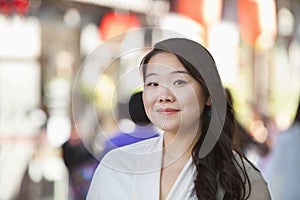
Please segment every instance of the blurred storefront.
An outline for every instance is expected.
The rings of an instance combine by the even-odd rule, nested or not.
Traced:
[[[276,122],[278,129],[283,129],[289,125],[300,90],[299,78],[300,72],[300,63],[297,59],[300,49],[300,3],[296,0],[199,0],[195,1],[179,0],[170,1],[164,0],[42,0],[0,0],[0,199],[68,199],[68,173],[62,159],[61,147],[70,137],[74,119],[81,138],[89,150],[95,155],[102,150],[102,144],[105,139],[98,131],[107,132],[106,137],[112,136],[120,126],[129,127],[129,123],[117,126],[121,121],[129,118],[124,107],[134,89],[141,87],[141,81],[135,70],[141,55],[146,51],[143,49],[120,55],[127,48],[126,44],[146,48],[157,40],[159,36],[150,31],[141,30],[139,35],[121,34],[127,31],[150,27],[165,29],[187,36],[205,45],[212,53],[219,68],[220,74],[225,86],[231,89],[235,102],[235,109],[239,120],[259,143],[264,144],[270,139],[274,142],[275,138],[264,118],[266,116]],[[101,47],[107,45],[107,51],[98,53]],[[99,120],[106,126],[99,129]],[[122,78],[125,73],[128,79]]]

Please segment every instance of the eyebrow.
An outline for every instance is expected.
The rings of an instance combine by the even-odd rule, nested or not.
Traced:
[[[147,74],[145,78],[148,78],[150,76],[154,76],[158,74],[155,73],[151,73]]]
[[[189,75],[191,74],[187,71],[181,70],[175,70],[177,71],[172,71],[171,74],[185,74]],[[159,74],[155,73],[150,73],[146,75],[146,78],[150,76],[156,76]]]
[[[171,72],[171,74],[185,74],[189,75],[189,72],[184,70],[179,70]]]

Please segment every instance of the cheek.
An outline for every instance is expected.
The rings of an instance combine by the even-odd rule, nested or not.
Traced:
[[[202,100],[196,97],[197,96],[193,96],[188,99],[186,99],[185,104],[185,106],[187,106],[190,112],[195,113],[193,114],[197,113],[200,116],[202,112],[204,106],[202,105],[201,101]]]
[[[205,105],[205,97],[203,95],[199,95],[197,96],[197,100],[199,103],[198,107],[199,105],[199,109],[200,113],[202,113],[204,109]]]
[[[202,113],[204,109],[205,105],[205,98],[202,92],[199,88],[191,88],[185,95],[181,95],[185,97],[181,97],[185,100],[182,102],[181,103],[189,108],[189,111],[200,116]]]
[[[143,94],[143,101],[146,113],[149,118],[151,116],[149,116],[151,108],[153,104],[153,96],[151,94],[150,95],[148,91],[144,91]]]

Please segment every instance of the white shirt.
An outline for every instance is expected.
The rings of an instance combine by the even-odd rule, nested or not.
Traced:
[[[152,200],[159,199],[160,195],[160,177],[162,162],[163,136],[162,134],[161,136],[116,149],[109,152],[103,159],[95,172],[87,197],[88,200]],[[177,200],[197,199],[196,196],[191,196],[194,186],[195,173],[196,169],[192,162],[192,158],[190,158],[176,180],[166,199],[169,200]],[[251,199],[269,199],[267,188],[266,184],[259,172],[253,169],[250,165],[245,162],[246,169],[249,173],[251,181],[255,182],[256,184],[252,186],[252,191],[256,189],[259,191],[252,193]],[[224,191],[220,188],[217,193],[217,199],[222,199],[224,195]]]

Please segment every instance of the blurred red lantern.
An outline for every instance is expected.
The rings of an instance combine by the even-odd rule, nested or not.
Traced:
[[[101,23],[99,27],[99,31],[102,39],[105,40],[109,38],[119,34],[127,31],[133,28],[141,27],[140,26],[140,22],[139,18],[135,15],[131,14],[125,14],[112,12],[105,15],[102,19]]]
[[[13,1],[14,3],[14,8],[16,13],[24,15],[28,13],[29,9],[29,1],[27,0],[15,0]]]
[[[241,36],[243,40],[252,45],[255,45],[258,37],[264,33],[268,39],[274,40],[276,36],[277,29],[276,24],[276,6],[274,0],[238,0],[238,18]]]
[[[7,15],[10,14],[12,9],[10,4],[11,3],[5,0],[0,0],[0,13],[5,14],[3,15]]]
[[[18,14],[23,15],[27,14],[29,10],[29,0],[0,0],[0,13],[7,15],[14,13]]]
[[[177,11],[181,14],[188,16],[202,24],[202,25],[206,27],[220,20],[222,12],[222,10],[223,0],[178,0],[177,7]]]

